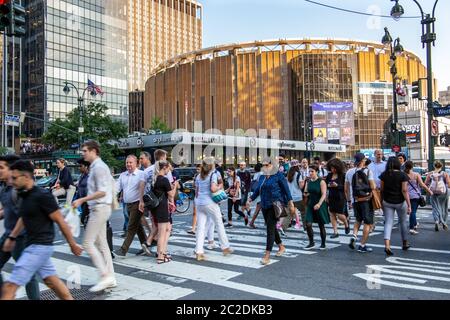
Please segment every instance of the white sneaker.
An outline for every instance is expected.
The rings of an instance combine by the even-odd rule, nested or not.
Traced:
[[[411,235],[415,235],[419,234],[419,232],[413,229],[411,229],[410,232]]]
[[[106,276],[108,277],[104,277],[98,284],[94,286],[89,289],[90,292],[100,292],[105,290],[106,289],[116,287],[117,285],[116,279],[112,276]]]
[[[217,248],[216,244],[214,243],[210,244],[208,244],[207,247],[208,250],[215,250],[213,249]]]

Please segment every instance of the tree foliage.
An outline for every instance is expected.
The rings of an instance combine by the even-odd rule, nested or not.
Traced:
[[[157,131],[161,131],[161,133],[170,133],[173,131],[164,120],[159,117],[154,117],[151,122],[150,129],[150,130]]]
[[[111,168],[120,168],[123,163],[115,159],[122,152],[114,145],[110,142],[127,136],[127,126],[121,122],[114,120],[111,116],[107,115],[108,107],[104,104],[92,102],[84,108],[83,117],[83,122],[84,132],[82,135],[84,141],[92,139],[98,141],[101,146],[101,157]],[[65,119],[56,119],[53,123],[57,125],[51,125],[42,138],[45,143],[51,143],[57,148],[67,150],[79,142],[79,137],[78,130],[80,118],[79,108],[75,108],[72,112],[68,113]],[[60,127],[69,129],[65,130]]]

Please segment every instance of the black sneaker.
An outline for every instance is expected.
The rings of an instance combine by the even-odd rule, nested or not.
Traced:
[[[233,225],[229,223],[225,225],[225,228],[233,228]]]
[[[345,229],[345,233],[347,236],[350,232],[350,227],[346,227]]]
[[[334,234],[329,237],[332,239],[334,239],[339,238],[339,234],[337,233]]]
[[[304,250],[311,250],[315,247],[315,243],[313,242],[314,243],[309,243],[305,248],[304,246]]]
[[[435,224],[435,231],[438,232],[439,230],[439,226],[436,222]]]
[[[245,226],[247,226],[249,222],[249,218],[247,216],[244,218],[245,224]]]
[[[126,253],[122,253],[124,252],[120,249],[116,250],[112,253],[116,256],[120,258],[124,258],[126,257]]]
[[[328,250],[327,249],[326,244],[321,244],[320,249],[322,251]]]
[[[351,239],[350,238],[349,248],[353,250],[355,250],[355,244],[357,240],[357,238],[353,235]]]
[[[358,251],[358,252],[363,253],[371,253],[373,250],[372,249],[367,247],[368,246],[359,246]]]

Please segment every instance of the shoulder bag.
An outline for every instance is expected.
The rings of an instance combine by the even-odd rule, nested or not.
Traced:
[[[276,219],[284,218],[289,216],[288,211],[288,209],[281,201],[277,200],[272,203]],[[279,183],[279,181],[276,182]],[[281,191],[281,188],[280,189]]]
[[[413,189],[419,194],[419,206],[421,207],[425,207],[426,205],[426,201],[425,199],[422,195],[419,190],[418,191],[411,182],[411,181],[408,180],[408,182]]]
[[[214,192],[213,193],[211,189],[211,195],[213,201],[217,204],[218,204],[228,199],[228,196],[223,189],[219,189],[218,191]],[[212,173],[210,177],[210,188],[211,188],[212,182],[212,178],[216,171]]]

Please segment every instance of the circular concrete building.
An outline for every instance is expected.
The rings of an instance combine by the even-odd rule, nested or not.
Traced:
[[[383,134],[389,130],[393,105],[393,90],[390,69],[390,52],[379,43],[338,39],[282,39],[233,44],[208,48],[182,55],[167,61],[157,67],[146,85],[144,100],[144,127],[149,128],[152,118],[159,117],[166,121],[171,128],[184,128],[192,132],[194,128],[194,121],[201,121],[202,131],[214,128],[224,133],[228,129],[280,129],[280,139],[345,144],[349,146],[348,155],[356,150],[381,147]],[[398,82],[405,87],[420,78],[426,77],[426,69],[415,54],[407,51],[397,58]],[[347,122],[338,120],[344,113],[333,113],[335,120],[330,116],[323,117],[320,111],[314,112],[316,104],[346,105],[354,111],[345,114]],[[407,98],[408,110],[426,110],[424,103]],[[345,133],[348,138],[339,140]]]

